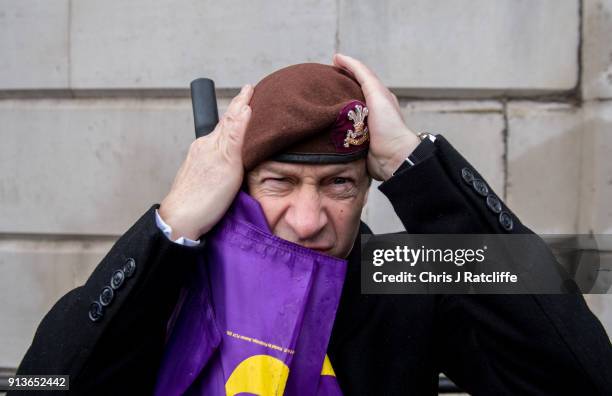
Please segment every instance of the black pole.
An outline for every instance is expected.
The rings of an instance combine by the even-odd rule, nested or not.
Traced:
[[[191,95],[194,118],[195,130],[196,138],[204,136],[213,131],[219,120],[216,96],[215,95],[215,89],[213,80],[206,78],[199,78],[192,81],[190,85],[191,89]]]

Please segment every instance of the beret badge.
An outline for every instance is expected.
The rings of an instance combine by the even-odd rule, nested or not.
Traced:
[[[351,145],[355,145],[357,146],[362,144],[369,139],[369,131],[365,121],[368,114],[368,109],[367,107],[356,104],[353,110],[348,111],[347,117],[353,122],[353,129],[347,130],[343,145],[347,148]]]

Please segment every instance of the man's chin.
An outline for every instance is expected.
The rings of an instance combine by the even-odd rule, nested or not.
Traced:
[[[336,257],[334,250],[330,248],[326,249],[311,248],[311,250],[315,251],[316,252],[321,253],[332,256]]]
[[[333,257],[343,259],[345,259],[348,255],[349,254],[343,251],[339,251],[333,247],[331,248],[323,249],[311,248],[309,249],[319,253],[324,254]]]
[[[334,249],[332,249],[329,251],[325,253],[327,254],[334,257],[342,259],[347,259],[350,254],[351,250],[352,249],[339,251]]]

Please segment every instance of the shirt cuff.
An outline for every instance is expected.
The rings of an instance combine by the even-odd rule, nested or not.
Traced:
[[[184,237],[180,237],[176,240],[172,241],[171,236],[172,232],[172,228],[166,223],[164,221],[159,214],[157,209],[155,210],[156,222],[158,227],[164,234],[167,238],[173,242],[181,245],[188,246],[197,246],[200,244],[200,240],[195,241]]]

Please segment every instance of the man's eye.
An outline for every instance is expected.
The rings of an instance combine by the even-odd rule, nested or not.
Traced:
[[[337,177],[333,179],[333,184],[343,184],[347,182],[348,180],[345,178],[341,177]]]
[[[266,182],[264,181],[280,182],[284,182],[288,181],[287,178],[268,178],[263,181]]]

